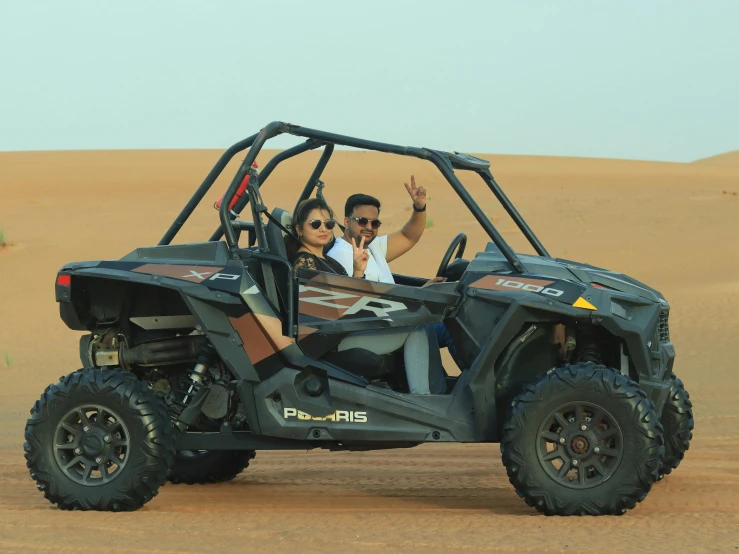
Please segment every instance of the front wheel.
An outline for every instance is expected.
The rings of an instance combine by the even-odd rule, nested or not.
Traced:
[[[510,482],[527,504],[548,515],[621,515],[644,499],[657,479],[664,446],[662,427],[652,402],[641,388],[629,378],[591,363],[569,365],[550,371],[536,383],[528,385],[513,401],[504,425],[501,449]]]
[[[49,501],[66,510],[132,511],[139,508],[152,499],[166,482],[166,477],[175,457],[174,429],[165,405],[160,398],[133,374],[119,369],[102,370],[88,369],[69,374],[57,383],[49,386],[34,406],[26,425],[24,451],[31,476]]]
[[[694,423],[692,403],[682,381],[673,373],[670,386],[669,397],[662,411],[661,420],[664,427],[665,447],[665,454],[661,464],[659,478],[661,479],[678,467],[690,445]]]

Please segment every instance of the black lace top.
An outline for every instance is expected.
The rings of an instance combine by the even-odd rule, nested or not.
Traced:
[[[295,270],[302,268],[319,271],[338,274],[348,276],[347,272],[339,262],[330,257],[321,258],[313,254],[306,252],[298,252],[293,258],[292,262]]]

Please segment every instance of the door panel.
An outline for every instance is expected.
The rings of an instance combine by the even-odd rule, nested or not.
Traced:
[[[459,298],[458,294],[436,291],[432,287],[424,288],[382,283],[327,273],[301,269],[298,273],[299,280],[298,307],[299,340],[314,333],[343,335],[349,332],[441,322],[448,308],[455,306]]]

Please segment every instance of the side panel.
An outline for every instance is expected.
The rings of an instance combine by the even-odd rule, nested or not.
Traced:
[[[510,375],[496,376],[496,364],[512,340],[540,340],[533,329],[530,336],[525,331],[535,324],[555,324],[561,322],[580,322],[605,329],[614,337],[622,340],[626,343],[639,376],[640,385],[653,399],[659,411],[664,401],[666,383],[661,382],[663,369],[669,365],[674,354],[667,345],[659,344],[657,329],[661,307],[644,299],[637,308],[635,303],[628,318],[613,316],[610,292],[567,281],[545,279],[535,276],[520,276],[512,277],[492,275],[483,276],[477,275],[466,275],[467,288],[462,284],[465,296],[451,325],[458,327],[457,334],[463,355],[471,366],[460,378],[454,390],[455,394],[466,388],[470,391],[474,405],[476,422],[483,431],[485,440],[499,441],[500,424],[508,406],[497,404],[506,400],[516,386],[516,379]],[[594,309],[574,307],[584,293]],[[538,353],[544,364],[548,359],[555,361],[557,357]],[[521,367],[522,372],[531,374],[531,368]],[[520,369],[508,367],[508,371]]]
[[[424,288],[380,283],[343,276],[304,270],[299,271],[298,333],[299,343],[305,352],[314,357],[319,357],[330,349],[349,333],[355,332],[440,322],[459,300],[457,293],[443,292],[430,287]]]
[[[286,369],[256,386],[254,392],[262,433],[272,436],[304,440],[441,442],[446,441],[472,442],[479,439],[469,406],[452,409],[452,396],[409,396],[370,386],[363,387],[327,378],[324,372],[309,367],[302,371]],[[318,389],[321,393],[313,397],[309,390],[315,394]]]

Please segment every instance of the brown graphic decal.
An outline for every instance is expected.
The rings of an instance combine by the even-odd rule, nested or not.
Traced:
[[[299,314],[330,321],[361,312],[363,317],[391,318],[391,312],[404,311],[409,308],[401,302],[382,298],[377,294],[358,291],[358,294],[351,294],[356,291],[348,291],[326,287],[317,287],[300,285],[299,292]]]
[[[181,265],[145,264],[131,271],[146,274],[158,275],[200,283],[216,274],[225,268],[221,267]]]
[[[277,317],[260,315],[249,312],[237,318],[229,318],[230,323],[242,340],[244,348],[252,363],[255,364],[281,351],[295,342],[292,338],[287,337],[282,334],[282,323]]]
[[[299,313],[310,316],[326,320],[335,320],[341,318],[347,310],[353,306],[359,298],[356,294],[352,294],[343,290],[333,289],[326,287],[301,286],[299,294]],[[374,294],[372,298],[377,298]]]

